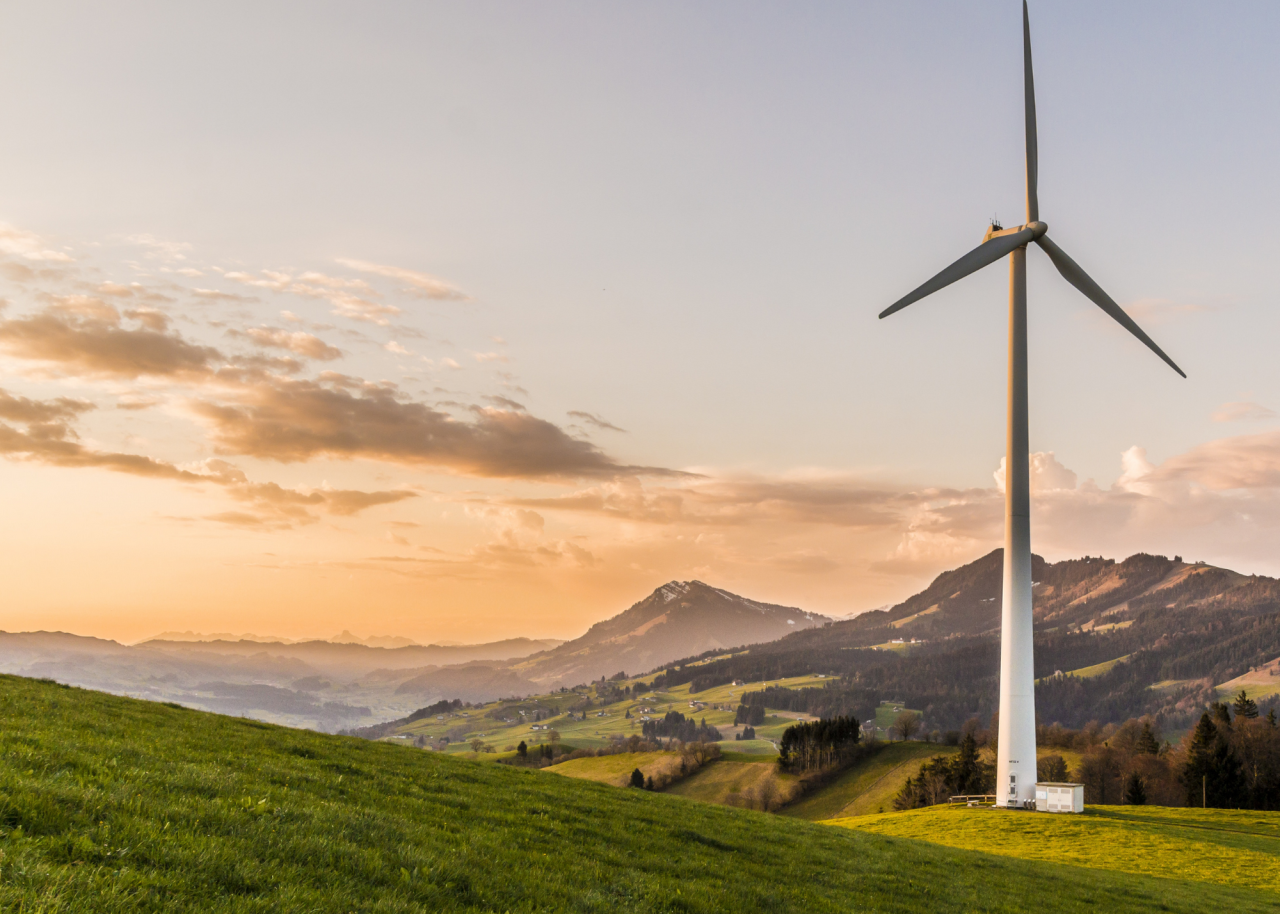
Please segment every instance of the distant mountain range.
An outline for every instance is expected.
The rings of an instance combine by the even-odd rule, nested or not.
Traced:
[[[250,633],[236,634],[221,632],[204,634],[192,631],[178,632],[164,632],[144,641],[170,641],[179,642],[246,641],[281,644],[293,644],[319,640],[324,640],[333,643],[347,643],[360,644],[371,647],[392,648],[411,646],[424,646],[420,643],[407,637],[390,635],[361,638],[348,630],[344,630],[339,634],[327,639],[302,638],[293,639]],[[461,642],[451,641],[441,641],[425,646],[438,647],[456,647],[465,646]],[[555,640],[551,646],[562,642]],[[541,639],[545,644],[549,639]]]
[[[484,701],[503,696],[532,694],[600,678],[621,671],[644,672],[689,654],[766,641],[829,622],[828,618],[795,608],[754,601],[696,581],[672,581],[618,615],[593,626],[581,637],[570,642],[518,638],[478,645],[402,645],[394,638],[358,639],[348,631],[330,640],[292,641],[179,632],[133,645],[60,633],[0,633],[0,672],[40,677],[106,691],[322,730],[345,729],[399,716],[440,698]]]
[[[998,551],[937,577],[925,590],[894,606],[840,621],[792,607],[758,602],[697,581],[665,583],[641,601],[567,642],[519,638],[479,645],[370,646],[346,632],[331,641],[193,640],[193,632],[131,646],[59,633],[0,634],[0,671],[323,730],[345,729],[397,717],[442,698],[472,701],[541,693],[625,672],[634,675],[660,668],[667,683],[692,682],[699,688],[740,679],[756,682],[818,672],[833,674],[819,707],[792,710],[867,709],[888,698],[925,710],[929,726],[952,729],[974,715],[986,722],[996,707],[1002,552]],[[1122,562],[1092,557],[1050,564],[1033,556],[1037,705],[1041,720],[1074,726],[1150,713],[1178,727],[1226,690],[1247,684],[1261,699],[1280,691],[1280,581],[1141,553]]]
[[[620,614],[594,625],[582,637],[508,663],[477,663],[428,671],[399,685],[398,693],[419,695],[424,702],[444,697],[476,701],[517,694],[531,694],[592,681],[621,672],[641,673],[696,651],[719,650],[774,639],[828,622],[827,617],[795,608],[757,602],[697,581],[671,581]]]
[[[1140,553],[1121,562],[1095,557],[1051,563],[1033,555],[1037,714],[1042,722],[1078,727],[1094,719],[1104,723],[1150,713],[1174,729],[1189,725],[1209,701],[1221,699],[1244,685],[1264,702],[1280,695],[1280,580]],[[752,682],[823,671],[840,678],[823,700],[832,706],[868,708],[892,698],[924,711],[929,725],[952,730],[972,716],[986,722],[995,710],[998,682],[1002,552],[997,550],[972,563],[940,575],[926,589],[891,608],[754,646],[731,657],[694,656],[669,664],[663,679],[708,687],[741,678]]]
[[[332,731],[404,714],[418,706],[415,697],[395,691],[402,682],[443,667],[478,662],[505,662],[557,646],[560,641],[519,638],[479,645],[382,647],[323,641],[294,642],[154,640],[131,646],[108,640],[54,632],[0,633],[0,672],[50,679],[69,684],[148,699],[168,701],[227,714],[248,716],[283,724]],[[482,691],[473,689],[468,700],[480,697]]]
[[[686,582],[672,581],[618,615],[594,625],[582,636],[543,653],[532,654],[510,665],[511,670],[542,687],[571,686],[621,672],[641,673],[694,653],[723,650],[752,643],[767,642],[832,621],[827,617],[796,608],[754,601],[695,580]]]

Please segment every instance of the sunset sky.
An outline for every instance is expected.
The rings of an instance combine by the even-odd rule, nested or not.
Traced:
[[[575,636],[672,579],[697,578],[751,597],[837,615],[897,602],[939,573],[1001,544],[1007,269],[996,265],[882,323],[875,314],[980,241],[989,219],[1023,222],[1020,6],[1000,3],[8,4],[0,22],[0,463],[3,630],[49,629],[133,640],[171,629],[305,636],[400,634],[424,641]],[[1280,202],[1280,8],[1273,3],[1034,3],[1030,6],[1039,114],[1041,213],[1055,237],[1189,374],[1182,380],[1062,280],[1038,250],[1029,253],[1034,550],[1050,559],[1155,552],[1280,575],[1280,232],[1274,215]]]

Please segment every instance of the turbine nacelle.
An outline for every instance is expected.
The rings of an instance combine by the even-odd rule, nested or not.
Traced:
[[[990,225],[982,240],[984,244],[994,238],[1012,235],[1028,230],[1032,232],[1031,240],[1035,240],[1046,234],[1048,226],[1045,222],[1034,221],[1027,224],[1006,229],[995,224]]]

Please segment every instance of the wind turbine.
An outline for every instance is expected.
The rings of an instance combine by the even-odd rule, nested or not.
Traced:
[[[1029,527],[1029,475],[1025,253],[1030,242],[1040,245],[1062,276],[1185,378],[1185,374],[1082,268],[1046,235],[1047,225],[1040,220],[1037,192],[1038,158],[1034,91],[1028,9],[1023,1],[1025,126],[1026,132],[1026,225],[1005,229],[992,223],[981,244],[878,315],[882,319],[1008,255],[1009,261],[1009,336],[1007,441],[1005,467],[1005,530],[1003,564],[999,721],[996,781],[997,806],[1021,806],[1034,803],[1036,774],[1031,557]]]

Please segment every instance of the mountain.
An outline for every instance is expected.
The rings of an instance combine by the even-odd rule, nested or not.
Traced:
[[[329,639],[332,643],[353,643],[373,647],[394,648],[410,646],[420,646],[418,642],[403,636],[371,636],[367,638],[360,638],[348,630],[344,630],[340,634]]]
[[[301,727],[332,731],[403,715],[420,706],[417,690],[396,691],[403,682],[422,678],[443,667],[480,661],[505,662],[556,646],[560,642],[519,638],[479,645],[382,647],[321,641],[297,642],[153,640],[136,645],[57,632],[0,633],[0,672],[55,680],[61,683]],[[480,697],[492,675],[473,673],[461,680],[466,695]],[[529,684],[509,673],[490,683],[494,694],[507,694]]]
[[[1036,699],[1039,720],[1074,727],[1150,714],[1174,730],[1191,725],[1208,702],[1227,697],[1244,684],[1268,702],[1280,689],[1280,580],[1140,553],[1122,561],[1093,557],[1050,563],[1033,555]],[[701,689],[738,679],[756,681],[822,672],[839,677],[837,685],[810,696],[793,697],[796,711],[838,707],[865,711],[883,700],[896,699],[925,711],[929,726],[952,730],[972,716],[986,722],[995,710],[998,684],[1002,552],[997,550],[976,561],[938,576],[926,589],[895,606],[757,645],[726,659],[705,653],[669,663],[661,679],[667,684],[690,682]]]
[[[534,654],[508,666],[514,673],[543,687],[580,684],[622,671],[636,673],[648,671],[678,658],[709,651],[722,651],[743,645],[768,641],[830,622],[827,617],[795,608],[754,601],[695,580],[685,582],[673,581],[656,589],[652,594],[618,615],[593,625],[583,636],[545,652]]]
[[[193,655],[252,656],[267,652],[270,656],[301,660],[321,674],[345,678],[358,678],[376,670],[420,669],[426,667],[469,663],[475,661],[508,661],[561,644],[555,640],[536,640],[521,637],[481,644],[447,647],[435,645],[413,645],[389,648],[356,643],[317,640],[297,642],[218,641],[176,642],[153,640],[135,646],[152,650]]]

